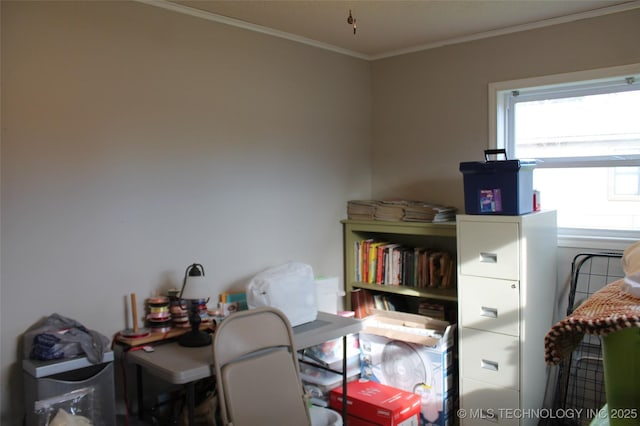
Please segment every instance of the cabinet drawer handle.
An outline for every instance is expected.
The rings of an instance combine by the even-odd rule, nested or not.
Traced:
[[[493,423],[497,423],[497,419],[495,411],[490,409],[481,409],[481,419],[483,419],[489,421]]]
[[[498,366],[499,366],[498,362],[491,361],[483,359],[481,361],[481,368],[486,369],[492,371],[498,371]]]
[[[481,306],[481,312],[480,316],[491,318],[497,318],[498,316],[498,310],[494,308],[484,307],[486,306]]]
[[[496,253],[481,252],[480,255],[480,262],[483,263],[497,263],[498,259],[497,260],[498,257]]]

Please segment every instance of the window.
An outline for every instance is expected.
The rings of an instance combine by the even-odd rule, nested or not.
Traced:
[[[489,88],[490,110],[490,133],[491,147],[505,148],[509,158],[536,159],[537,165],[534,171],[534,188],[540,191],[542,208],[558,210],[558,224],[560,228],[603,230],[610,235],[615,232],[640,235],[640,63],[629,66],[491,84]]]
[[[622,167],[610,168],[609,185],[609,200],[627,200],[640,201],[640,167],[633,167]]]

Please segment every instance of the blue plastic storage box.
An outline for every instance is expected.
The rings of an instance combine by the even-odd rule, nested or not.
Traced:
[[[533,189],[533,170],[536,164],[536,160],[495,160],[497,161],[474,162],[460,162],[460,170],[463,174],[464,188],[465,210],[466,214],[489,215],[518,215],[530,213],[534,210]]]

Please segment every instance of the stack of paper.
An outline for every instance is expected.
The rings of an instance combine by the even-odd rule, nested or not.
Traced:
[[[380,201],[377,206],[375,214],[375,219],[382,221],[402,221],[404,217],[405,208],[407,204],[405,201]]]
[[[413,222],[446,222],[455,221],[456,208],[422,201],[390,200],[352,200],[348,202],[347,210],[348,218],[352,220],[404,221]]]
[[[455,220],[456,208],[421,202],[410,202],[405,207],[403,220],[406,221],[435,222],[446,222]]]
[[[348,202],[348,218],[352,220],[374,220],[376,211],[377,201],[367,200],[352,200]]]

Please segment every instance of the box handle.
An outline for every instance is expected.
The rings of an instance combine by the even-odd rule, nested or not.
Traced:
[[[501,154],[504,155],[504,159],[506,162],[507,158],[506,149],[489,149],[484,151],[485,159],[485,161],[490,161],[489,158],[490,155],[495,155],[496,157]]]

